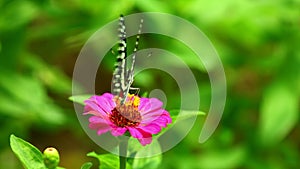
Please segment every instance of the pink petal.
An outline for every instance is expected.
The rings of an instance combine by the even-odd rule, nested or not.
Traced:
[[[100,135],[107,132],[112,128],[108,127],[106,128],[98,128],[97,133],[99,135]]]
[[[91,97],[90,99],[86,100],[85,101],[86,107],[85,105],[84,111],[84,115],[89,114],[100,116],[107,116],[107,114],[110,114],[112,109],[115,107],[115,104],[113,100],[113,95],[112,95],[108,93],[103,94],[105,95],[100,96],[96,96],[96,95]]]
[[[104,133],[110,130],[111,128],[111,126],[110,126],[108,121],[97,116],[93,116],[89,118],[89,123],[90,121],[89,128],[96,130],[97,130],[97,134],[99,135]]]
[[[107,118],[103,118],[99,116],[92,116],[89,118],[89,122],[92,123],[103,123],[107,124],[108,123],[108,119]]]
[[[162,116],[163,117],[166,119],[168,124],[172,123],[172,118],[170,116],[169,112],[165,111],[164,112]]]
[[[91,115],[100,116],[104,116],[100,114],[102,113],[100,113],[96,111],[90,110],[92,111],[88,111],[82,114],[85,115]]]
[[[100,128],[97,130],[97,134],[100,135],[107,132],[112,128],[108,127],[106,128]]]
[[[138,139],[140,143],[144,146],[151,143],[152,141],[152,136],[151,134],[144,131],[140,129],[132,127],[129,127],[128,129],[130,133],[132,136],[133,137]]]
[[[102,98],[98,97],[96,101],[97,101],[97,105],[99,105],[99,106],[103,111],[107,113],[111,113],[111,110],[115,107],[111,106],[114,104],[110,102],[113,102],[113,100],[110,100],[105,97],[100,97]]]
[[[105,93],[101,95],[101,96],[106,98],[110,100],[111,100],[115,97],[110,93]]]
[[[111,122],[109,120],[101,118],[102,117],[97,116],[93,116],[89,118],[90,126],[89,124],[90,128],[94,129],[98,129],[96,128],[104,126],[110,127]]]
[[[116,108],[116,105],[113,98],[115,97],[111,94],[109,93],[104,93],[102,96],[106,102],[107,106],[108,104],[110,108],[113,109],[115,106]]]
[[[163,103],[159,100],[155,98],[141,98],[140,100],[139,111],[142,112],[147,113],[149,111],[159,109],[162,107]]]
[[[114,136],[120,136],[124,134],[127,130],[127,128],[123,127],[115,127],[117,128],[113,128],[111,131],[111,134]]]
[[[152,134],[156,134],[160,132],[161,131],[161,127],[157,124],[154,123],[150,124],[149,124],[145,126],[140,126],[138,127],[139,129],[144,131],[145,132]]]
[[[145,113],[146,112],[140,112],[142,117],[143,117],[143,118],[148,120],[149,119],[155,119],[162,115],[163,114],[165,110],[163,109],[155,109],[157,110],[152,110]]]
[[[146,118],[144,116],[141,123],[141,125],[146,125],[144,126],[151,124],[155,124],[161,127],[166,127],[168,123],[169,124],[172,123],[172,120],[167,111],[163,110],[163,114],[159,116],[150,116]]]
[[[152,137],[147,137],[149,138],[144,138],[138,139],[140,143],[144,146],[151,143],[152,141]]]
[[[151,124],[155,124],[160,126],[161,127],[167,127],[167,123],[168,124],[172,123],[169,121],[172,121],[168,118],[164,117],[159,117],[161,118],[158,118],[151,122]]]
[[[144,97],[140,98],[140,101],[139,110],[144,109],[145,106],[149,103],[149,99],[147,98],[142,98]]]
[[[99,115],[103,115],[102,116],[106,114],[107,113],[103,111],[96,102],[94,102],[91,100],[86,100],[85,102],[86,106],[84,108],[84,114],[89,114],[90,111],[93,111],[93,114],[95,114],[99,113]]]

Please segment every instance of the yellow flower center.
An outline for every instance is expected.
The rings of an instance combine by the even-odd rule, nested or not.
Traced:
[[[139,108],[138,107],[140,103],[140,98],[139,97],[134,95],[135,94],[128,94],[126,104],[134,106],[135,108]]]

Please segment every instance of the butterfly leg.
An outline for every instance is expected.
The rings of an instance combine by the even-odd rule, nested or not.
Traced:
[[[132,91],[135,91],[134,95],[138,95],[140,91],[140,88],[138,88],[130,87],[131,92]]]

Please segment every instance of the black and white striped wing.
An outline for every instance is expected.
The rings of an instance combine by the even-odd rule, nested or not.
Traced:
[[[113,74],[112,85],[112,94],[113,94],[120,97],[121,99],[125,97],[125,90],[126,86],[125,82],[126,74],[126,64],[127,50],[126,35],[125,22],[123,17],[121,14],[119,22],[119,45],[117,59],[115,66],[115,69]]]
[[[143,20],[141,20],[137,37],[134,50],[133,53],[131,67],[130,69],[127,69],[127,49],[126,34],[126,30],[125,23],[123,15],[120,16],[119,25],[119,45],[117,59],[115,66],[115,69],[113,74],[112,85],[112,93],[116,96],[118,96],[121,101],[122,105],[125,101],[128,93],[132,83],[133,83],[134,69],[136,53],[137,52],[139,37],[140,37]]]

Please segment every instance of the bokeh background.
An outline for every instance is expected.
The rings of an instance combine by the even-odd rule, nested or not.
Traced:
[[[71,81],[74,64],[81,48],[90,36],[102,26],[111,21],[118,18],[121,13],[125,15],[138,12],[161,12],[173,14],[188,20],[204,32],[216,48],[224,65],[227,81],[228,94],[224,114],[218,128],[211,138],[203,144],[198,144],[198,138],[202,125],[195,125],[187,137],[177,146],[164,154],[161,169],[222,169],[235,168],[258,169],[272,168],[273,169],[300,168],[300,134],[299,111],[300,79],[300,0],[228,0],[220,1],[216,0],[204,1],[197,0],[185,1],[132,0],[124,1],[70,0],[61,1],[57,0],[0,0],[0,168],[16,169],[22,168],[19,162],[9,148],[9,134],[14,134],[32,143],[41,150],[49,146],[57,147],[61,154],[61,166],[71,169],[79,168],[85,162],[94,160],[85,155],[90,151],[104,152],[88,138],[81,128],[75,114],[72,103],[68,99],[71,94]],[[196,64],[190,55],[194,54],[183,45],[166,37],[144,35],[141,39],[141,48],[156,47],[166,49],[182,57],[197,77],[201,98],[201,110],[208,113],[210,102],[210,86],[207,72]],[[178,108],[178,93],[176,85],[168,75],[160,72],[150,71],[136,76],[135,83],[144,92],[158,87],[167,93],[168,101],[167,108]],[[96,82],[96,90],[99,94],[110,90],[110,83],[114,59],[106,57]],[[206,117],[199,117],[196,124],[202,124]]]

